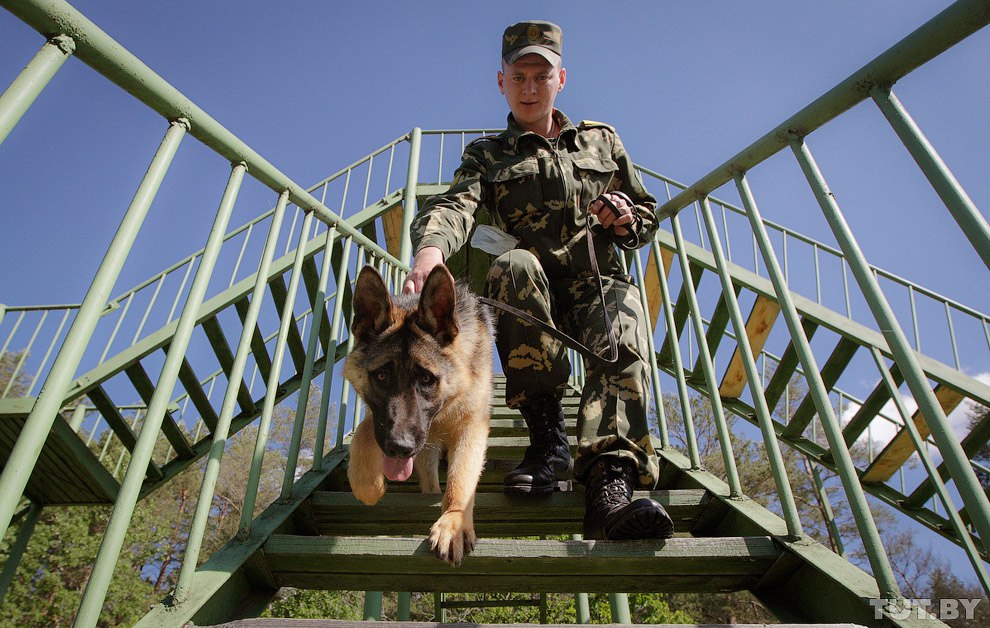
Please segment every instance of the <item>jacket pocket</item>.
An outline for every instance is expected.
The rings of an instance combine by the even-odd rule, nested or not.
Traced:
[[[544,213],[542,188],[540,178],[540,166],[536,157],[521,160],[494,171],[491,178],[494,206],[498,218],[509,233],[518,228],[540,220]]]

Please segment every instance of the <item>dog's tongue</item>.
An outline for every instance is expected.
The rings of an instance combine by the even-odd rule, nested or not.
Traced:
[[[385,456],[383,460],[384,474],[389,480],[402,482],[406,480],[411,476],[413,469],[413,462],[414,458],[393,458]]]

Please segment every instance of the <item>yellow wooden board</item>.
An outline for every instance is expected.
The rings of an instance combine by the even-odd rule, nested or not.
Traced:
[[[662,301],[656,259],[656,247],[651,247],[644,277],[644,284],[647,297],[647,304],[651,322],[651,329],[655,329],[662,307]],[[674,251],[666,248],[661,248],[661,261],[666,277],[669,277]]]
[[[902,429],[897,434],[872,463],[862,479],[863,482],[885,482],[916,452],[915,448],[906,429]],[[938,385],[934,391],[937,400],[946,415],[952,412],[966,396],[960,392],[945,385]],[[926,439],[930,434],[930,430],[920,410],[914,413],[912,419],[922,439]]]
[[[759,355],[771,331],[780,311],[780,306],[775,301],[760,295],[755,302],[746,324],[746,334],[749,340],[754,357]],[[739,398],[746,384],[746,376],[741,353],[738,347],[733,355],[719,388],[719,395],[724,398]]]
[[[382,214],[382,226],[386,240],[387,250],[393,257],[398,257],[401,243],[402,231],[403,205],[400,201],[391,209]]]

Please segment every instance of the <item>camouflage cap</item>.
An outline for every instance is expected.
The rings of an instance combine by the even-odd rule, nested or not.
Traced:
[[[502,57],[506,64],[511,64],[526,54],[535,53],[540,55],[556,66],[561,60],[562,50],[562,29],[555,24],[544,21],[526,21],[514,24],[506,28],[503,35],[502,50]]]

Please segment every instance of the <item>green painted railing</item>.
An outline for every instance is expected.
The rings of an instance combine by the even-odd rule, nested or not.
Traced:
[[[415,204],[411,200],[444,188],[468,140],[494,130],[412,131],[307,189],[291,181],[63,1],[0,2],[42,34],[56,34],[0,98],[0,143],[71,53],[134,95],[169,122],[164,139],[83,302],[78,305],[0,308],[1,353],[28,398],[44,382],[0,479],[0,522],[6,527],[18,514],[24,530],[32,528],[41,506],[24,507],[21,496],[50,427],[66,407],[70,424],[121,482],[109,528],[85,592],[77,624],[94,626],[136,501],[195,461],[206,459],[200,497],[172,604],[187,604],[227,439],[248,424],[261,420],[238,536],[254,543],[257,482],[275,404],[299,391],[280,499],[291,504],[301,449],[313,451],[312,471],[321,471],[325,445],[341,444],[360,418],[360,404],[339,374],[338,361],[350,344],[346,321],[351,277],[365,262],[377,265],[395,291],[408,269],[408,226]],[[835,471],[851,505],[882,596],[898,598],[897,587],[864,498],[868,492],[964,547],[984,588],[990,589],[984,567],[990,510],[968,457],[990,438],[990,426],[981,425],[961,444],[955,442],[927,379],[952,388],[965,399],[990,406],[990,389],[961,370],[975,347],[990,353],[988,316],[867,264],[804,141],[822,124],[868,97],[877,101],[983,259],[987,260],[986,224],[891,94],[890,84],[990,21],[987,3],[963,0],[952,7],[706,177],[687,187],[640,167],[645,184],[663,200],[661,214],[670,218],[651,246],[627,260],[647,303],[650,289],[660,293],[653,343],[655,403],[661,442],[670,446],[660,393],[672,380],[678,392],[692,466],[700,465],[690,411],[691,389],[707,397],[715,413],[730,491],[741,494],[725,419],[730,411],[761,428],[789,535],[803,535],[777,443],[796,448],[816,467]],[[231,164],[231,173],[205,248],[112,298],[117,275],[183,137],[189,133]],[[770,156],[791,147],[835,232],[838,249],[762,219],[745,175]],[[854,461],[848,446],[881,423],[902,427],[923,460],[923,476],[862,483],[880,454]],[[821,329],[870,356],[878,387],[862,400],[840,389],[808,341],[809,329]],[[755,295],[778,302],[787,327],[753,352],[741,304]],[[226,225],[244,177],[253,177],[274,192],[275,208],[229,233]],[[718,377],[738,346],[748,390],[737,396],[720,396]],[[312,443],[300,442],[310,382],[323,373],[317,435]],[[901,397],[902,378],[922,407],[932,437],[918,433]],[[876,278],[907,293],[910,311],[897,316],[887,303]],[[811,282],[802,285],[789,269],[799,247],[815,260]],[[148,391],[137,368],[161,349],[165,360],[150,361],[161,373]],[[729,181],[736,184],[742,208],[708,196]],[[810,394],[793,400],[784,384],[795,373],[807,379]],[[920,301],[945,311],[945,327],[918,313]],[[739,232],[753,247],[753,259],[731,250]],[[719,289],[696,288],[694,279],[710,272],[718,278]],[[836,282],[836,271],[844,291],[837,302],[821,286]],[[894,402],[899,416],[886,416],[870,399]],[[844,406],[870,410],[842,424]],[[188,376],[193,365],[211,364],[206,378]],[[130,453],[107,459],[114,438]],[[683,229],[687,207],[693,208],[697,230]],[[270,293],[279,313],[266,316],[261,307]],[[791,420],[791,408],[809,407],[806,421]],[[719,319],[702,313],[718,299],[723,305]],[[96,394],[104,403],[66,405]],[[221,314],[236,309],[236,323],[218,321]],[[862,297],[874,319],[852,307]],[[155,459],[156,445],[170,443],[165,458]],[[944,461],[938,466],[926,450],[937,449]],[[913,330],[914,343],[909,342],[899,321]],[[392,175],[395,166],[406,166],[406,178]],[[778,357],[769,348],[775,341],[786,350]],[[339,416],[331,429],[331,398]],[[252,233],[267,230],[263,246]],[[222,402],[212,400],[217,388],[224,391]],[[664,268],[666,251],[677,260]]]

